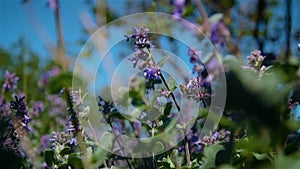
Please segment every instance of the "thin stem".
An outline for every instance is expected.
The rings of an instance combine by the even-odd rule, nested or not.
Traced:
[[[108,118],[107,120],[108,125],[109,124],[112,129],[112,131],[116,137],[116,139],[116,140],[119,145],[121,149],[122,154],[124,157],[125,153],[123,151],[123,149],[119,140],[117,136],[116,136],[117,134],[115,132],[110,120]],[[126,157],[125,160],[126,161],[129,168],[132,169],[131,165],[130,164],[128,159]]]
[[[55,11],[55,17],[56,27],[58,39],[58,54],[57,58],[59,62],[63,68],[64,72],[65,71],[67,70],[69,65],[68,64],[68,60],[67,60],[65,48],[63,36],[61,23],[60,16],[60,11],[59,2],[60,1],[56,0],[57,7],[56,8],[54,11]]]
[[[174,102],[177,109],[180,114],[180,110],[181,110],[179,105],[173,92],[174,91],[171,91],[169,86],[166,81],[162,73],[163,72],[159,72],[159,75],[164,84],[168,91],[172,92],[170,93],[173,101]],[[184,129],[184,136],[185,134],[184,141],[186,154],[187,166],[190,167],[191,161],[190,162],[190,157],[189,146],[186,134],[186,132]],[[149,52],[149,54],[154,64],[156,65],[155,62],[154,58],[153,58],[150,50],[148,50]]]
[[[94,138],[94,142],[98,144],[97,141],[97,137],[95,132],[89,119],[87,119],[88,124],[91,130],[92,134]]]
[[[196,4],[197,7],[200,13],[203,18],[204,22],[205,22],[209,20],[208,17],[208,16],[203,6],[201,1],[199,0],[195,0]]]
[[[188,140],[186,135],[188,134],[185,132],[184,143],[185,141],[185,148],[186,154],[187,166],[190,167],[191,167],[190,155],[189,146]]]
[[[165,79],[161,72],[160,71],[159,75],[163,82],[168,91],[171,91],[170,88]],[[179,113],[180,111],[180,107],[177,101],[173,92],[170,93],[173,100],[178,111]]]

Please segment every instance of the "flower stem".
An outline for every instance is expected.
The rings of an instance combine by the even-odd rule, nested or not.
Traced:
[[[179,105],[173,92],[173,91],[170,90],[170,88],[163,75],[162,72],[159,72],[159,75],[164,84],[167,89],[167,90],[171,92],[170,94],[174,103],[175,103],[175,105],[179,113],[180,113],[180,109],[181,110]],[[185,149],[186,155],[187,165],[189,168],[191,163],[190,158],[189,146],[188,142],[185,129],[184,132],[184,139]],[[156,65],[154,58],[153,58],[150,50],[148,50],[151,58],[154,64]]]

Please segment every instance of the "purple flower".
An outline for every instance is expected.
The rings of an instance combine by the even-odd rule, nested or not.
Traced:
[[[24,100],[25,98],[25,96],[24,96],[20,98],[19,97],[15,95],[15,101],[11,101],[10,107],[12,111],[15,111],[15,115],[20,123],[22,127],[28,131],[30,131],[30,129],[28,127],[28,123],[29,123],[31,119],[27,116],[28,111],[27,106]]]
[[[10,73],[10,72],[6,70],[5,73],[5,81],[2,87],[2,91],[6,92],[9,91],[13,91],[17,88],[18,80],[19,82],[19,77],[14,74],[15,73]]]
[[[196,51],[196,50],[192,48],[188,48],[188,54],[190,57],[190,61],[192,64],[201,62],[200,59],[201,53],[202,55],[201,51]]]
[[[134,40],[134,43],[133,43],[135,47],[141,49],[146,48],[148,49],[152,47],[153,46],[151,42],[148,38],[147,32],[148,34],[149,30],[145,27],[147,26],[144,26],[140,27],[140,29],[136,29],[138,28],[134,27],[134,34],[129,35],[125,35],[127,41],[129,41],[130,38]]]
[[[75,146],[77,146],[77,139],[73,137],[72,137],[70,141],[70,145]]]
[[[299,53],[300,51],[300,44],[298,44],[297,46],[298,48]]]
[[[44,105],[42,101],[35,101],[33,104],[33,108],[32,113],[33,115],[38,116],[38,115],[40,112],[44,112]]]
[[[65,100],[60,97],[56,95],[48,95],[47,97],[48,103],[49,101],[50,113],[48,113],[52,116],[64,115],[65,113],[65,111],[67,106]]]
[[[159,80],[160,70],[159,68],[145,68],[144,71],[144,75],[147,80],[151,80],[151,79],[155,80]]]
[[[57,0],[48,0],[47,5],[50,9],[55,10],[57,9],[58,4]]]
[[[125,35],[125,36],[127,39],[128,42],[130,38],[134,40],[135,52],[135,57],[128,59],[133,63],[133,67],[137,67],[136,66],[140,60],[139,68],[141,69],[147,67],[153,66],[153,62],[151,59],[150,53],[149,49],[154,47],[148,37],[147,33],[149,30],[144,26],[143,26],[139,29],[138,30],[135,26],[134,29],[134,34],[129,35]],[[148,50],[143,50],[146,49]]]
[[[105,115],[110,114],[108,113],[112,112],[116,110],[114,107],[114,104],[105,100],[100,96],[98,96],[99,102],[98,100],[99,111],[103,113]]]
[[[230,34],[230,33],[228,29],[225,25],[222,19],[218,22],[213,24],[211,30],[211,36],[210,38],[213,44],[218,44],[222,46],[224,46],[225,42],[225,38],[231,35]]]
[[[6,116],[9,116],[11,112],[9,106],[6,101],[4,97],[2,96],[0,96],[0,113]]]
[[[182,17],[183,12],[185,5],[185,0],[172,0],[171,2],[171,6],[172,4],[174,8],[173,9],[172,14],[175,18],[176,19],[178,17]]]
[[[42,75],[38,83],[38,85],[42,87],[46,87],[48,85],[50,78],[58,75],[59,73],[60,75],[60,69],[57,67],[53,67],[51,70],[46,72],[47,73],[42,74]]]
[[[261,51],[257,50],[253,50],[255,51],[252,51],[250,55],[247,57],[248,63],[250,67],[250,68],[249,67],[248,69],[250,69],[251,69],[255,70],[259,72],[263,65],[262,66],[263,61],[265,58],[265,57],[261,55]],[[246,68],[247,69],[247,66],[243,68]]]
[[[40,140],[40,147],[41,151],[42,151],[50,146],[50,137],[51,139],[50,135],[43,135]]]

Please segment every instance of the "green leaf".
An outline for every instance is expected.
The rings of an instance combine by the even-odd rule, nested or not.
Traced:
[[[217,13],[213,15],[209,18],[210,23],[211,22],[212,23],[216,23],[220,21],[223,17],[224,15],[221,13]]]
[[[50,149],[47,149],[45,152],[45,161],[48,167],[49,166],[53,166],[54,163],[55,165],[55,162],[54,151]]]
[[[166,158],[165,157],[161,160],[158,160],[158,161],[162,166],[159,168],[164,169],[175,169],[175,166],[169,156]]]
[[[51,94],[58,94],[60,90],[64,87],[68,87],[72,86],[72,74],[69,72],[65,72],[67,73],[63,73],[58,76],[56,76],[50,79],[49,84],[50,89],[49,87],[49,89]]]
[[[91,158],[91,162],[92,166],[95,166],[90,168],[97,168],[100,164],[104,163],[103,162],[106,158],[107,151],[104,150],[100,148],[97,148],[97,149],[93,154]]]
[[[275,164],[277,169],[285,168],[294,169],[299,169],[300,163],[300,159],[299,161],[300,155],[299,151],[298,153],[295,153],[291,155],[287,156],[283,154],[279,154],[277,160],[276,158]]]
[[[163,66],[169,58],[169,56],[164,56],[157,64],[158,67],[160,68],[164,67]]]
[[[258,160],[263,160],[268,159],[268,157],[266,153],[258,153],[252,152],[253,156]]]
[[[60,151],[60,155],[63,156],[68,154],[69,153],[70,153],[71,148],[67,146],[62,150]]]
[[[172,93],[175,89],[176,91],[177,85],[176,80],[172,77],[170,77],[167,82],[167,84],[168,84],[171,91]]]
[[[69,155],[68,158],[68,164],[72,166],[72,167],[76,169],[80,169],[83,168],[82,160],[81,159],[77,153],[73,153]]]
[[[99,145],[105,145],[105,149],[108,151],[111,151],[113,147],[113,144],[115,137],[112,133],[105,131],[101,136],[99,139],[99,142],[98,140]]]
[[[218,144],[215,144],[211,145],[207,147],[205,147],[204,152],[204,158],[202,159],[203,163],[200,167],[200,169],[201,169],[215,168],[215,163],[216,155],[218,152],[219,151],[223,149],[223,146],[222,146]]]

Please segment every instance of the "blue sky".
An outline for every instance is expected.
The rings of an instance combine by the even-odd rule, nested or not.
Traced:
[[[48,41],[52,41],[52,43],[55,43],[57,38],[56,33],[54,15],[53,10],[47,7],[47,1],[45,0],[38,1],[34,0],[34,1],[27,4],[23,4],[18,0],[1,0],[0,5],[0,21],[1,25],[0,29],[0,46],[5,48],[9,48],[14,43],[22,36],[24,37],[30,48],[44,56],[47,52],[40,38],[37,33],[38,27],[34,25],[36,24],[40,25],[43,31],[47,33],[44,35]],[[71,44],[83,37],[83,32],[80,21],[78,16],[80,12],[89,10],[87,4],[83,1],[72,1],[69,0],[61,2],[61,11],[64,37],[67,44]],[[71,48],[67,47],[68,51],[72,50],[76,50],[76,48]]]
[[[42,33],[46,40],[55,43],[57,39],[55,25],[54,15],[53,11],[47,7],[47,0],[32,0],[27,4],[22,4],[20,0],[0,0],[0,46],[9,49],[20,37],[24,37],[29,47],[43,56],[49,55],[45,49],[45,47],[38,33],[41,30],[45,32]],[[91,7],[86,2],[86,0],[60,0],[61,14],[63,33],[66,45],[68,55],[76,55],[80,52],[81,46],[75,43],[79,40],[86,40],[87,36],[83,31],[82,24],[79,18],[79,14],[83,12],[91,12]],[[143,12],[139,9],[127,9],[123,6],[127,1],[117,0],[109,0],[108,4],[112,10],[120,16],[124,16],[134,12]],[[292,0],[292,17],[293,15],[292,33],[294,33],[296,29],[300,31],[300,25],[298,22],[300,18],[300,14],[297,9],[300,4],[300,0]],[[274,9],[274,15],[280,15],[285,13],[285,5],[279,5],[278,9]],[[295,46],[291,51],[296,52],[296,43],[299,43],[293,37],[292,40],[291,47]],[[278,44],[279,49],[283,44]],[[95,2],[91,0],[91,4]],[[284,2],[284,0],[280,0],[280,2]],[[273,45],[269,46],[273,49]],[[245,1],[237,1],[240,2],[247,2]],[[40,25],[38,27],[34,24]],[[244,47],[247,48],[248,44]],[[243,46],[241,46],[242,50]]]

